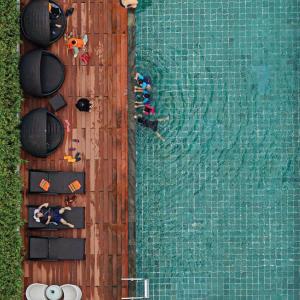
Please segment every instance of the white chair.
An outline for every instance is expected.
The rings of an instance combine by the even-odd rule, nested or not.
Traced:
[[[80,288],[78,286],[70,284],[66,284],[61,286],[62,289],[64,294],[64,300],[80,300],[82,297],[82,292]]]
[[[29,285],[26,290],[26,296],[27,300],[47,300],[46,295],[45,297],[45,292],[48,286],[49,285],[37,283],[32,283],[34,284]]]

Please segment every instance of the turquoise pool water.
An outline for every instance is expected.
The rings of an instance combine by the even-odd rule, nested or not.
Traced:
[[[299,175],[300,61],[300,2],[295,0],[247,0],[241,1],[199,0],[140,0],[140,6],[136,13],[137,23],[137,69],[152,76],[158,117],[170,115],[170,121],[158,126],[166,141],[161,143],[149,130],[137,127],[137,256],[136,263],[138,276],[150,279],[150,299],[169,300],[229,299],[300,299],[300,179]]]

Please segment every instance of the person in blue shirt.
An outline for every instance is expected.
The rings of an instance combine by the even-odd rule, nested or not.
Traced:
[[[136,74],[135,79],[137,83],[137,85],[134,90],[136,93],[141,92],[143,93],[145,91],[150,92],[151,90],[151,81],[150,77],[146,76],[141,75],[143,74],[137,73]]]
[[[138,105],[142,105],[151,104],[152,100],[150,93],[149,94],[146,90],[144,94],[143,92],[142,99],[139,99],[141,98],[138,99],[142,101],[135,101],[135,104]]]

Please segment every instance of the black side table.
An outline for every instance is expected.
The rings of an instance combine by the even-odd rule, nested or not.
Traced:
[[[59,93],[57,93],[57,94],[49,99],[49,103],[52,108],[54,111],[55,112],[59,111],[61,109],[66,106],[67,106],[67,105],[66,101],[65,101],[63,96]]]

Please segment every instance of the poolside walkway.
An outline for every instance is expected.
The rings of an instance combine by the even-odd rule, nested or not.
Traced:
[[[121,283],[121,277],[126,277],[128,270],[128,171],[127,118],[127,11],[120,6],[119,0],[94,0],[90,1],[72,0],[57,0],[65,9],[72,6],[75,10],[72,16],[68,18],[68,32],[72,31],[74,35],[88,34],[88,52],[92,56],[88,66],[81,65],[79,59],[74,59],[70,53],[69,56],[62,38],[49,49],[61,58],[66,66],[66,80],[60,92],[69,105],[55,114],[63,121],[68,120],[71,125],[70,132],[65,132],[64,144],[52,155],[45,159],[34,158],[22,150],[22,158],[28,162],[21,167],[24,180],[24,190],[23,219],[27,219],[26,205],[48,202],[54,205],[64,205],[64,196],[43,196],[27,194],[28,184],[28,169],[47,169],[69,171],[86,171],[86,194],[77,196],[75,206],[84,206],[86,210],[86,228],[82,230],[67,230],[52,232],[34,232],[26,229],[26,224],[23,233],[26,251],[27,247],[27,236],[32,235],[75,237],[86,238],[86,261],[42,262],[24,260],[24,286],[37,282],[49,284],[61,284],[70,283],[79,285],[83,290],[83,300],[111,300],[120,298],[128,295],[127,286]],[[94,100],[95,108],[91,113],[78,112],[75,108],[75,102],[80,97],[88,97]],[[36,107],[47,106],[47,101],[27,97],[23,105],[23,115]],[[63,158],[65,154],[75,154],[79,150],[83,159],[79,162],[70,165]],[[33,47],[26,41],[21,49],[23,53]],[[70,147],[76,147],[76,152],[69,151]],[[74,143],[71,139],[79,139],[79,143]],[[29,1],[22,1],[23,5]]]

